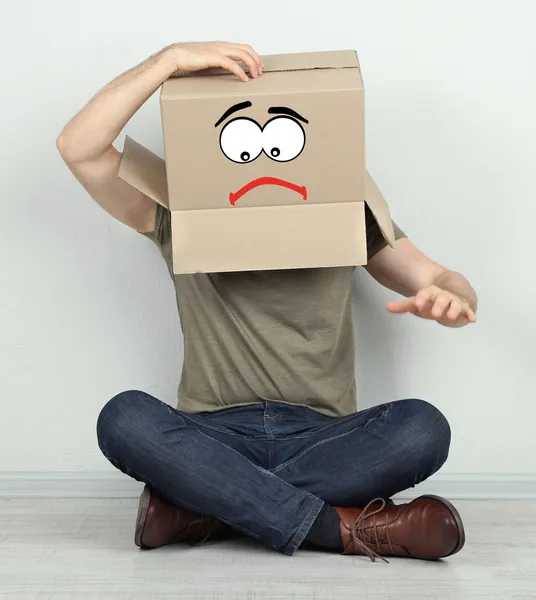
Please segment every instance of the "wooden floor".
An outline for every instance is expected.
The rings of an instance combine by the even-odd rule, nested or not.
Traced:
[[[391,564],[371,563],[365,557],[348,557],[303,551],[291,558],[275,553],[246,540],[194,548],[177,545],[152,551],[139,551],[132,542],[136,504],[134,500],[68,499],[0,499],[0,600],[149,600],[178,598],[197,600],[343,600],[347,599],[418,600],[451,600],[458,599],[521,600],[536,599],[536,501],[465,501],[457,503],[466,525],[468,543],[461,553],[442,562],[431,563],[393,558]]]

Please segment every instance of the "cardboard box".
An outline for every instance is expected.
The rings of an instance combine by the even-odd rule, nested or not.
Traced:
[[[121,178],[171,210],[174,273],[217,272],[357,265],[367,263],[364,203],[369,205],[388,243],[394,245],[394,235],[388,207],[365,167],[364,86],[356,53],[352,50],[265,56],[265,74],[247,83],[240,82],[235,76],[216,69],[172,77],[163,84],[160,98],[166,162],[131,139],[126,140],[119,172]]]

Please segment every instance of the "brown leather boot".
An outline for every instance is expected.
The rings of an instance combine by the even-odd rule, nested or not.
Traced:
[[[151,549],[179,542],[185,542],[191,545],[202,544],[208,540],[223,539],[231,536],[232,529],[216,518],[205,516],[195,512],[178,507],[168,502],[145,485],[140,500],[135,531],[135,544],[142,549]]]
[[[363,508],[345,507],[335,507],[341,519],[341,531],[345,554],[367,555],[373,562],[377,557],[387,562],[383,556],[409,557],[430,560],[446,557],[456,553],[462,548],[465,542],[464,527],[459,513],[450,502],[438,496],[426,495],[418,498],[407,504],[396,505],[381,498],[375,499]]]

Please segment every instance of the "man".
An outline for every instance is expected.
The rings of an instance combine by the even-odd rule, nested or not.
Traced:
[[[388,498],[434,474],[447,459],[451,432],[445,417],[429,403],[416,399],[400,400],[355,413],[354,353],[351,302],[353,267],[181,275],[173,276],[184,337],[184,361],[178,411],[143,392],[132,391],[119,394],[104,406],[97,423],[98,444],[109,461],[125,473],[147,484],[140,501],[134,542],[144,549],[177,542],[196,543],[241,532],[291,556],[300,546],[382,558],[389,555],[434,559],[458,553],[465,541],[461,517],[449,501],[428,495],[398,506]],[[108,84],[69,122],[57,140],[58,149],[73,173],[94,199],[115,218],[156,241],[171,271],[170,213],[117,177],[121,155],[112,144],[134,113],[174,71],[195,71],[211,66],[226,68],[245,82],[249,79],[238,61],[245,65],[251,78],[262,76],[262,60],[250,46],[222,42],[173,44]],[[453,328],[476,321],[476,295],[466,279],[425,257],[397,227],[395,249],[387,247],[372,214],[367,211],[368,272],[383,285],[407,297],[386,305],[391,314],[411,313]]]

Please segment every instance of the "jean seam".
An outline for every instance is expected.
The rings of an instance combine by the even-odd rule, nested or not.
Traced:
[[[382,418],[385,418],[390,410],[391,410],[393,406],[393,402],[389,402],[384,405],[385,407],[385,408],[382,414]]]
[[[322,432],[326,431],[330,428],[335,427],[346,421],[350,421],[359,416],[363,412],[361,411],[339,418],[335,418],[335,420],[329,423],[327,423],[319,427],[315,428],[311,435],[315,435]],[[383,406],[384,408],[383,412],[379,415],[368,421],[364,426],[378,418],[384,417],[387,413],[392,407],[392,403],[390,401],[389,403],[382,405],[371,407],[368,410],[375,408],[379,408],[379,406]],[[295,436],[301,438],[310,437],[310,434],[305,436]]]
[[[203,422],[199,422],[194,419],[187,414],[180,413],[182,417],[197,427],[201,427],[227,435],[234,437],[238,437],[246,440],[255,441],[259,441],[269,439],[271,439],[267,436],[246,436],[232,431],[227,428],[221,428],[217,426]]]
[[[308,448],[302,451],[301,453],[278,466],[274,468],[271,472],[275,474],[282,469],[293,463],[297,461],[314,449],[324,444],[329,442],[351,434],[357,430],[366,428],[369,424],[379,419],[383,418],[383,414],[369,420],[364,426],[357,426],[350,430],[343,433],[326,438],[317,442]]]
[[[312,431],[311,433],[303,435],[278,435],[276,436],[278,441],[292,440],[295,439],[306,439],[311,437],[315,435],[319,431]]]
[[[274,433],[272,429],[271,424],[272,417],[268,413],[268,404],[266,401],[264,404],[263,419],[263,424],[267,438],[268,459],[267,464],[269,469],[271,469],[273,458],[273,442],[275,438]]]

